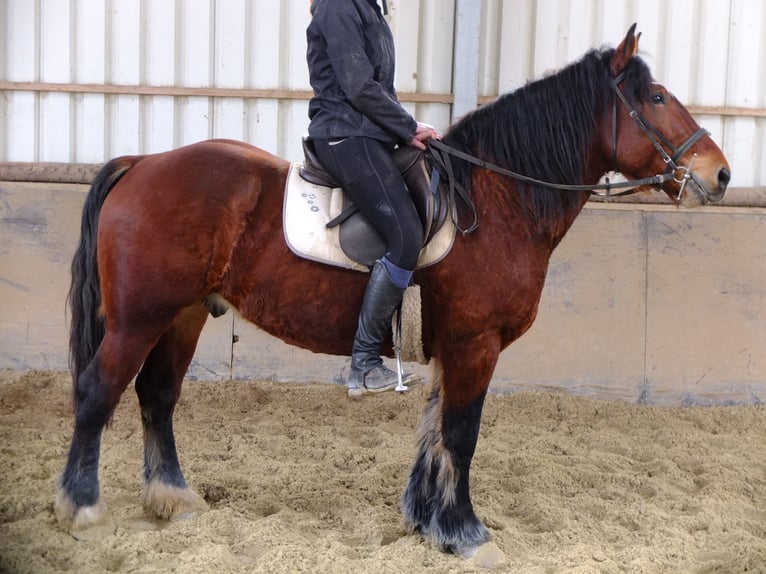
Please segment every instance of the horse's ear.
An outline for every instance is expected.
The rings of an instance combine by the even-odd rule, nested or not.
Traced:
[[[625,68],[630,60],[638,51],[638,45],[641,33],[635,35],[636,22],[629,29],[625,37],[616,49],[610,61],[610,70],[613,76],[619,75]]]

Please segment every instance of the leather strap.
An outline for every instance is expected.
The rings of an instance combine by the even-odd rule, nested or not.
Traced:
[[[442,157],[449,156],[454,156],[482,168],[522,181],[555,189],[567,191],[592,191],[631,188],[628,192],[610,195],[614,196],[625,195],[629,193],[635,193],[635,188],[647,185],[659,185],[673,178],[672,174],[659,174],[640,179],[611,183],[588,185],[561,184],[549,182],[524,175],[483,160],[449,146],[438,140],[430,139],[428,147],[434,147],[443,152]]]
[[[464,234],[469,234],[479,227],[477,210],[470,196],[470,177],[465,186],[456,180],[450,157],[451,154],[473,163],[480,160],[446,145],[439,140],[431,139],[426,151],[430,158],[433,166],[448,183],[449,195],[448,199],[452,213],[452,220],[457,230]],[[460,225],[455,197],[459,197],[472,214],[472,223],[465,228]]]

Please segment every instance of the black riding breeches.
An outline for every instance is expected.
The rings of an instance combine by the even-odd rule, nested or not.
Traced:
[[[314,140],[316,155],[322,165],[346,191],[360,211],[378,231],[385,241],[387,247],[386,260],[405,270],[414,270],[423,239],[423,230],[412,199],[401,175],[391,157],[389,148],[378,140],[364,137],[350,137],[338,141],[328,140]]]

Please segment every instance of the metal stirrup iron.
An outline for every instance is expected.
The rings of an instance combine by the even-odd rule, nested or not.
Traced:
[[[403,369],[401,355],[401,346],[402,336],[401,332],[402,328],[402,303],[400,302],[397,311],[396,333],[394,338],[396,342],[394,346],[395,350],[397,371],[397,378],[398,382],[396,387],[393,389],[398,393],[404,393],[409,391],[409,388],[403,384]]]

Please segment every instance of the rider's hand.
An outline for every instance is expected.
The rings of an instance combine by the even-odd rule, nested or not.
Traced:
[[[424,142],[432,138],[439,139],[440,136],[434,127],[428,124],[418,122],[415,134],[408,144],[422,150],[426,150],[426,146]]]

